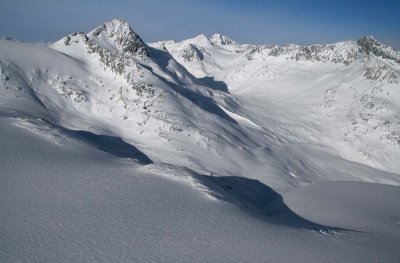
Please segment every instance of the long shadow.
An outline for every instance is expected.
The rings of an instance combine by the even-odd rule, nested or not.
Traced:
[[[88,131],[80,130],[72,130],[65,127],[42,118],[36,118],[31,116],[27,117],[21,117],[18,112],[10,111],[5,110],[0,107],[0,112],[5,116],[15,118],[19,118],[29,120],[38,120],[57,130],[63,134],[75,139],[79,140],[96,148],[114,157],[119,158],[125,158],[132,159],[139,163],[143,165],[152,164],[153,162],[149,157],[134,146],[124,141],[119,137],[108,135],[99,135]]]
[[[132,145],[125,142],[119,137],[107,135],[99,135],[88,131],[78,130],[71,130],[59,125],[53,124],[46,120],[42,120],[49,124],[56,127],[67,135],[73,138],[77,139],[98,149],[114,157],[121,158],[127,158],[132,159],[136,161],[140,164],[144,165],[154,163],[149,157]]]
[[[198,78],[199,83],[208,87],[212,89],[222,91],[228,93],[229,93],[227,84],[225,82],[216,80],[212,77],[205,77],[201,78]]]
[[[323,230],[328,232],[334,230],[346,230],[322,225],[306,220],[295,213],[283,202],[282,196],[266,185],[257,180],[236,176],[214,176],[197,174],[189,169],[185,168],[192,176],[199,180],[199,182],[209,189],[215,197],[231,203],[238,206],[255,215],[269,222],[289,227],[300,228],[304,228],[319,231]],[[71,130],[61,126],[53,124],[48,121],[41,119],[50,125],[54,126],[66,134],[74,138],[78,139],[103,151],[117,158],[127,158],[136,160],[138,163],[144,165],[154,163],[149,157],[132,145],[125,142],[119,137],[104,135],[98,135],[91,132],[79,130]]]
[[[229,93],[228,87],[226,83],[222,81],[216,81],[213,77],[209,77],[197,78],[190,73],[187,69],[174,59],[172,55],[168,51],[164,51],[156,49],[149,47],[150,52],[154,61],[162,68],[168,67],[170,60],[175,61],[179,67],[180,71],[184,72],[186,75],[191,77],[191,79],[194,83],[209,87],[214,90],[217,90]],[[179,82],[179,78],[176,76],[171,76],[175,81]],[[201,52],[198,54],[202,56]],[[141,65],[145,67],[145,65]],[[147,67],[147,69],[151,69]]]
[[[204,175],[197,175],[202,184],[211,190],[215,197],[234,204],[269,222],[290,227],[308,229],[318,231],[331,231],[346,230],[342,229],[318,224],[303,218],[292,211],[284,202],[282,196],[266,185],[257,180],[250,179],[236,176],[226,176],[220,177]]]
[[[222,110],[214,101],[214,100],[208,97],[201,94],[185,88],[169,81],[163,78],[163,81],[167,83],[174,91],[185,97],[193,103],[201,108],[206,111],[230,122],[237,124],[237,122]]]
[[[86,143],[95,147],[100,150],[118,158],[128,158],[136,160],[139,163],[144,165],[154,163],[149,157],[132,145],[125,142],[120,138],[118,137],[106,135],[99,135],[86,131],[78,130],[76,131],[63,128],[70,135]]]
[[[158,75],[154,72],[152,68],[142,65],[143,66],[154,73],[155,76],[156,76],[170,87],[174,91],[178,93],[182,96],[186,98],[199,107],[208,112],[233,123],[238,123],[222,110],[215,102],[212,98],[203,95],[197,92],[191,90],[184,87],[186,84],[181,82],[178,77],[171,74],[171,76],[178,85],[168,80],[163,77]],[[154,60],[161,68],[166,68],[169,64],[170,60],[174,60],[174,58],[167,52],[151,48],[150,47],[150,52]],[[211,84],[215,86],[205,85],[214,89],[225,89],[227,92],[227,87],[225,83],[216,81],[212,78],[208,78],[198,79],[191,75],[185,68],[181,66],[181,70],[187,73],[188,76],[191,76],[193,82],[199,84]],[[176,63],[180,65],[177,61]]]

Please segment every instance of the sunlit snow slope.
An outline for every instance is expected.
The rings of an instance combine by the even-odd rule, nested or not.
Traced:
[[[181,42],[169,41],[147,44],[120,18],[99,26],[89,33],[73,33],[48,46],[0,39],[0,209],[0,262],[289,262],[394,262],[399,258],[400,186],[400,53],[370,37],[350,42],[305,47],[241,45],[225,36],[216,34],[209,38],[203,35]]]

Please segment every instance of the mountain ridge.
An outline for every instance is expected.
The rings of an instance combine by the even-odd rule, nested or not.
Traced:
[[[35,74],[24,77],[24,82],[31,83],[33,78],[40,81],[32,85],[35,94],[43,89],[40,85],[50,85],[49,91],[61,94],[56,103],[41,97],[47,107],[54,107],[56,114],[65,114],[62,104],[71,104],[71,112],[78,111],[81,115],[100,120],[92,128],[117,134],[136,145],[153,159],[175,164],[183,162],[202,174],[208,170],[219,173],[228,167],[237,167],[236,158],[242,158],[271,144],[281,148],[281,143],[316,143],[327,135],[315,133],[319,128],[310,130],[312,140],[307,139],[295,129],[308,130],[303,124],[294,122],[291,129],[286,128],[284,116],[272,121],[282,127],[272,132],[268,127],[273,118],[267,121],[246,110],[251,105],[243,102],[239,91],[251,84],[255,89],[255,94],[262,94],[266,89],[259,85],[269,83],[277,78],[283,83],[299,77],[303,78],[304,67],[311,69],[306,74],[315,74],[334,80],[332,73],[348,80],[353,76],[345,74],[348,68],[354,73],[356,87],[368,85],[368,95],[360,88],[341,87],[337,84],[328,85],[324,83],[323,89],[312,91],[313,108],[304,110],[321,111],[318,121],[330,123],[345,119],[343,134],[336,139],[327,138],[326,151],[332,147],[340,153],[340,157],[396,173],[396,157],[385,159],[391,151],[395,151],[400,137],[396,130],[399,124],[395,117],[395,108],[391,106],[392,100],[383,92],[391,93],[396,82],[389,79],[379,63],[386,60],[376,57],[368,61],[341,66],[327,63],[322,68],[325,72],[320,72],[322,60],[290,58],[291,51],[296,50],[297,54],[309,54],[297,46],[290,45],[283,55],[269,55],[276,47],[260,46],[249,56],[255,47],[251,45],[241,45],[232,41],[216,44],[203,35],[181,42],[167,41],[145,44],[126,22],[119,18],[101,25],[88,33],[74,33],[50,45],[51,50],[64,54],[91,76],[86,81],[81,73],[63,75],[59,73],[56,66],[52,69],[36,69]],[[365,147],[365,141],[356,137],[363,136],[366,131],[377,133],[372,136],[385,143],[385,147],[373,154],[368,152],[371,146]],[[157,152],[158,146],[152,143],[160,139],[165,143],[169,158]],[[200,159],[192,149],[197,149],[202,156],[213,155],[221,161],[218,165],[205,158]],[[340,98],[349,104],[342,105],[338,94],[346,94],[355,89],[354,100],[347,102],[348,98]],[[285,170],[281,176],[293,184],[300,183]],[[317,87],[321,84],[305,78],[298,83]],[[277,95],[291,101],[291,94],[281,93],[276,88]],[[248,163],[239,164],[244,174],[249,172]],[[356,142],[356,153],[347,149],[352,141]],[[273,97],[264,97],[271,106],[276,104]],[[376,83],[387,83],[378,94]],[[268,167],[264,160],[257,160],[259,167]],[[253,177],[264,181],[261,170]],[[237,156],[227,157],[226,151],[234,151]],[[319,126],[312,120],[304,120],[312,126]],[[312,172],[311,179],[320,177],[317,172]],[[364,75],[369,66],[371,77]],[[330,50],[332,46],[322,46],[322,50]],[[278,164],[279,175],[285,169]],[[182,134],[187,137],[182,145]],[[285,88],[294,94],[298,91]],[[338,111],[332,111],[337,107],[344,108]],[[71,129],[75,124],[65,124]],[[367,85],[366,80],[375,81]],[[85,129],[84,125],[74,128]],[[391,65],[387,64],[388,69],[393,70]],[[352,174],[343,178],[353,178]],[[213,35],[223,39],[221,35]]]
[[[396,79],[400,70],[389,48],[369,37],[364,40],[306,47],[295,46],[241,45],[222,35],[214,35],[211,40],[203,35],[185,41],[165,41],[146,44],[124,20],[118,19],[102,24],[89,32],[73,33],[47,46],[0,39],[0,182],[0,209],[8,213],[0,213],[0,262],[24,262],[34,259],[41,262],[159,262],[289,262],[295,258],[300,262],[379,262],[395,262],[399,257],[399,252],[400,140],[400,87]]]
[[[360,58],[364,55],[368,55],[372,54],[376,56],[391,60],[399,64],[400,62],[400,52],[387,45],[382,44],[372,36],[366,36],[354,41],[343,41],[330,44],[323,44],[301,45],[294,44],[278,45],[270,45],[262,44],[258,45],[250,44],[240,44],[227,36],[225,36],[217,33],[212,35],[209,39],[204,35],[199,35],[193,38],[180,41],[187,43],[196,44],[197,39],[207,39],[216,46],[224,46],[229,45],[246,47],[250,50],[247,50],[249,57],[254,53],[267,51],[267,55],[276,56],[291,54],[291,59],[301,60],[322,61],[342,62],[348,64]],[[342,47],[344,53],[349,53],[341,56],[349,57],[349,59],[339,58],[334,58],[328,59],[316,53],[325,52],[326,49],[334,50],[339,47]],[[166,41],[159,41],[160,44]],[[201,42],[197,44],[201,46]]]

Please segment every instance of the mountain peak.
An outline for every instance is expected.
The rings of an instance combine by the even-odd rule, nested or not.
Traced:
[[[382,44],[372,36],[370,35],[359,39],[357,42],[360,46],[364,47],[371,46],[381,46]]]
[[[208,39],[204,34],[200,34],[196,36],[195,35],[194,39],[203,40],[208,40]]]
[[[364,52],[368,55],[372,54],[379,57],[392,60],[400,64],[400,53],[395,51],[389,46],[383,44],[377,40],[372,36],[366,36],[356,41],[358,42],[357,43],[363,52]]]
[[[129,26],[128,22],[122,18],[120,17],[118,18],[114,18],[114,19],[110,21],[110,23],[119,24],[125,24]]]
[[[133,32],[134,33],[132,29],[126,21],[121,18],[116,18],[111,21],[103,23],[103,24],[99,26],[89,33],[90,37],[91,36],[97,37],[104,32],[109,35],[111,36],[118,35],[127,35],[132,33]]]
[[[112,47],[111,48],[135,55],[147,56],[149,55],[148,50],[146,45],[143,41],[138,34],[136,34],[130,26],[128,22],[121,18],[117,18],[105,23],[91,31],[88,35],[90,39],[94,41],[101,46],[104,46],[108,48]]]
[[[189,44],[193,44],[199,46],[204,46],[202,47],[208,46],[212,45],[211,44],[210,40],[203,34],[199,34],[193,38],[185,40],[182,42]]]
[[[216,45],[224,45],[237,44],[237,42],[236,42],[227,36],[216,33],[217,34],[213,34],[210,39],[210,42]]]

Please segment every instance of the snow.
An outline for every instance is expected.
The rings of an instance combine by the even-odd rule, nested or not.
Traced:
[[[383,237],[374,233],[345,231],[327,232],[295,227],[289,222],[277,223],[273,216],[266,219],[255,216],[232,203],[210,198],[191,183],[194,179],[173,179],[183,173],[181,169],[150,165],[142,168],[135,162],[113,158],[109,155],[62,133],[57,136],[59,143],[54,143],[48,132],[32,133],[31,128],[19,126],[24,119],[3,117],[1,121],[2,176],[0,205],[3,212],[1,218],[1,262],[31,261],[48,262],[77,262],[98,261],[121,262],[150,262],[163,260],[169,262],[244,262],[258,262],[263,261],[286,262],[296,257],[296,262],[307,262],[323,259],[326,263],[345,259],[354,262],[391,262],[399,256],[396,245],[395,233],[399,234],[397,225],[392,226],[393,233]],[[381,195],[379,201],[384,202],[392,200],[394,191],[388,193],[372,186]],[[231,181],[233,191],[237,187],[252,187],[248,182],[241,186],[239,177],[236,185]],[[372,204],[363,206],[361,217],[367,211],[376,210]],[[396,217],[394,210],[392,214],[384,214],[385,218]],[[354,212],[350,215],[357,220],[361,220]],[[346,211],[336,217],[349,215]],[[312,195],[319,201],[318,195]],[[342,197],[341,201],[349,201]]]
[[[394,186],[361,182],[348,182],[337,181],[333,182],[321,182],[296,189],[287,194],[284,198],[285,203],[290,207],[299,215],[307,219],[317,223],[362,231],[385,231],[385,229],[390,233],[392,229],[399,222],[400,215],[397,202],[400,197],[400,193],[399,188]]]
[[[293,45],[284,47],[241,45],[218,33],[209,39],[203,35],[181,42],[167,41],[146,45],[123,19],[114,19],[87,33],[72,34],[48,46],[0,40],[0,208],[3,212],[0,216],[0,262],[288,262],[294,259],[298,262],[395,262],[398,258],[400,211],[398,207],[400,178],[399,129],[399,85],[396,79],[399,73],[396,51],[375,41],[365,44],[376,53],[366,54],[356,41],[303,47]],[[311,56],[304,50],[313,50]]]
[[[399,173],[399,132],[398,106],[394,100],[399,101],[398,76],[399,64],[395,62],[399,53],[379,43],[385,55],[379,56],[367,56],[364,52],[365,47],[357,45],[363,40],[344,42],[328,45],[318,45],[307,47],[301,47],[293,45],[284,47],[268,46],[255,47],[243,45],[240,52],[223,49],[225,45],[215,46],[200,46],[206,55],[203,61],[186,61],[182,59],[181,46],[194,40],[185,41],[165,44],[170,53],[194,75],[201,78],[206,76],[225,83],[229,88],[230,94],[240,100],[241,109],[234,109],[236,114],[253,117],[252,121],[264,127],[278,126],[285,134],[280,135],[302,143],[322,143],[338,152],[340,156],[351,161],[358,162],[391,172]],[[312,50],[307,61],[302,49]],[[245,113],[236,111],[245,109]]]
[[[227,36],[226,36],[216,33],[211,36],[209,40],[211,40],[209,41],[215,45],[237,45],[238,43],[233,40]]]

